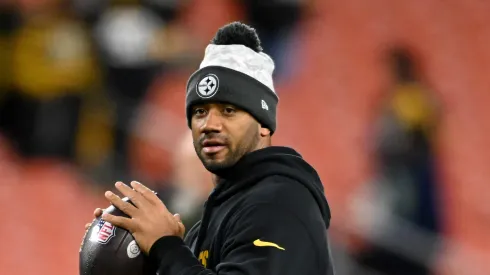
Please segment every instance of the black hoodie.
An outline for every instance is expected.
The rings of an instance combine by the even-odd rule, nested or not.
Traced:
[[[334,274],[327,234],[330,221],[330,212],[318,174],[295,150],[285,147],[268,147],[247,154],[232,167],[218,173],[219,182],[206,203],[202,220],[193,227],[186,236],[185,241],[175,236],[162,237],[152,246],[149,256],[152,262],[158,266],[158,275],[237,274],[326,275]]]

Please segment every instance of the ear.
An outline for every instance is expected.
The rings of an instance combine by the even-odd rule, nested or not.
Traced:
[[[270,136],[270,132],[271,133],[269,129],[267,128],[261,127],[260,129],[260,133],[261,137],[263,137]]]

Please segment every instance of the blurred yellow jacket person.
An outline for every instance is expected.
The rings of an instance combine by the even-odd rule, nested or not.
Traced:
[[[80,92],[89,87],[95,80],[95,68],[87,34],[81,25],[69,19],[57,16],[46,18],[41,15],[28,18],[24,25],[19,31],[15,38],[13,53],[13,71],[14,85],[23,93],[39,99],[47,99],[74,92]]]

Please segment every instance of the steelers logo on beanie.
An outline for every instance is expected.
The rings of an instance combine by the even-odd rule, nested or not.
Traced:
[[[259,38],[255,30],[249,26],[239,22],[233,22],[219,29],[215,36],[206,48],[204,58],[198,70],[192,74],[187,83],[186,96],[186,115],[189,128],[191,127],[192,105],[216,102],[233,104],[249,113],[264,127],[270,129],[272,134],[276,129],[276,111],[279,98],[275,92],[272,75],[275,67],[272,59],[262,51]]]

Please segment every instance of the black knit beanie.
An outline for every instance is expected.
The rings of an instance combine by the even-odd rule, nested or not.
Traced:
[[[186,106],[186,115],[189,128],[191,127],[192,106],[209,102],[230,103],[248,112],[264,127],[270,129],[272,134],[276,129],[276,112],[278,101],[278,97],[275,92],[272,77],[274,63],[268,55],[262,52],[258,36],[254,29],[242,23],[234,22],[221,28],[206,49],[204,59],[201,64],[199,70],[192,74],[187,83]]]

